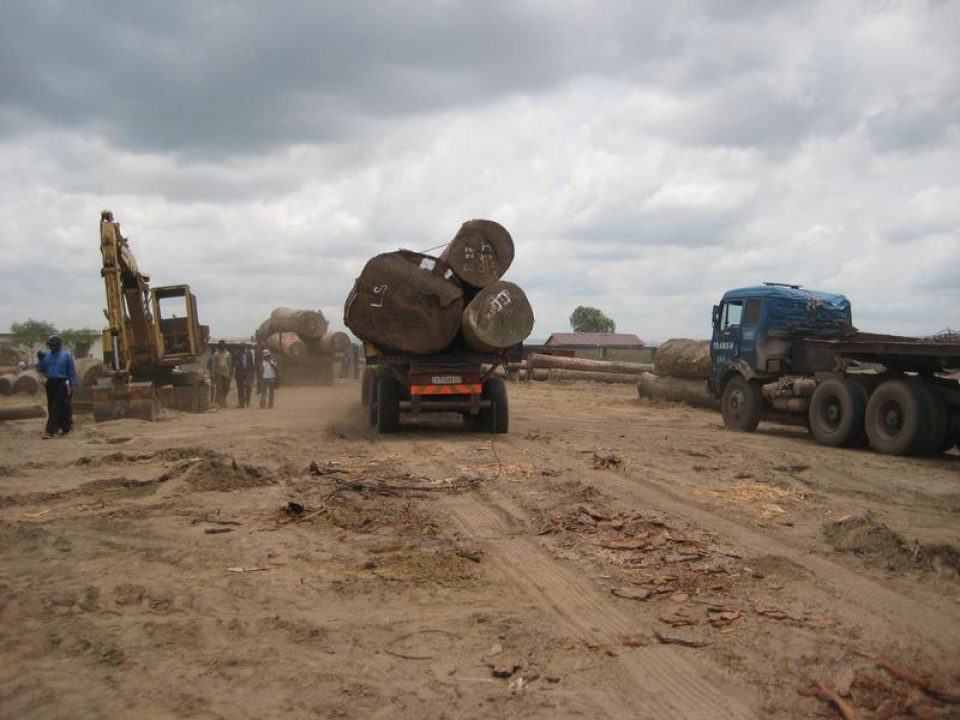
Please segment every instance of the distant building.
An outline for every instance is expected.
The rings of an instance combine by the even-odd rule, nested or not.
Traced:
[[[608,360],[620,360],[640,362],[652,362],[654,349],[645,347],[644,342],[637,335],[630,333],[552,333],[543,346],[544,350],[549,351],[553,350],[568,356],[591,359]]]

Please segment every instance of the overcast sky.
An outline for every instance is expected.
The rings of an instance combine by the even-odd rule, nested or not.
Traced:
[[[343,302],[367,258],[400,247],[423,250],[445,244],[469,218],[497,219],[514,237],[517,258],[505,277],[525,288],[537,316],[534,338],[569,329],[569,315],[578,304],[599,307],[624,331],[649,339],[709,336],[710,309],[725,289],[775,280],[848,294],[860,329],[913,334],[960,328],[960,2],[775,2],[768,0],[677,2],[522,0],[352,0],[348,2],[235,2],[166,0],[162,3],[0,0],[0,331],[31,316],[62,328],[103,326],[98,226],[100,209],[111,208],[154,285],[190,283],[213,336],[247,336],[274,306],[320,309],[341,329]]]

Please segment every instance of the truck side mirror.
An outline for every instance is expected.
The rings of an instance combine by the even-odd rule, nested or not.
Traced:
[[[712,324],[714,328],[719,328],[720,316],[720,305],[714,305],[712,311]]]

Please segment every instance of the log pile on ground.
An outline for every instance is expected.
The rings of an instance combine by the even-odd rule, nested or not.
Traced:
[[[320,384],[329,385],[333,383],[335,363],[343,353],[352,351],[351,342],[348,335],[342,332],[331,332],[327,321],[322,312],[311,310],[297,310],[279,306],[273,310],[268,318],[259,325],[255,335],[259,349],[268,349],[277,358],[281,381],[288,385]]]
[[[344,323],[358,337],[385,352],[414,355],[479,353],[497,354],[525,340],[533,329],[534,313],[522,289],[513,283],[501,279],[514,259],[514,246],[510,233],[495,221],[475,219],[465,222],[439,258],[402,249],[378,255],[366,263],[345,303]]]
[[[706,382],[712,371],[709,341],[680,338],[666,341],[656,349],[653,372],[646,372],[641,375],[637,384],[638,396],[642,398],[684,403],[690,406],[715,410],[719,409],[719,401],[708,392]]]
[[[580,381],[597,382],[612,384],[637,384],[641,373],[653,370],[653,364],[624,361],[609,361],[553,355],[544,353],[531,353],[524,362],[510,365],[507,369],[508,374],[515,373],[518,379],[528,379],[539,381],[574,382]]]

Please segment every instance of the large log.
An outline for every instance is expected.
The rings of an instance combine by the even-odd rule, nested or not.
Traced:
[[[582,381],[597,382],[611,384],[636,384],[640,376],[620,373],[600,372],[580,370],[550,369],[548,372],[550,381]],[[534,380],[538,379],[536,375],[537,369],[535,369]]]
[[[550,355],[539,353],[531,353],[527,360],[536,367],[567,369],[630,374],[636,376],[643,372],[651,372],[654,368],[653,364],[622,361],[608,361]]]
[[[712,370],[710,356],[710,342],[706,340],[694,340],[681,338],[666,341],[657,348],[654,360],[654,372],[658,375],[685,379],[704,380],[709,378]]]
[[[344,323],[356,336],[386,350],[415,354],[439,353],[452,342],[460,328],[463,309],[463,288],[450,266],[437,258],[405,250],[377,255],[367,262],[346,301],[344,309]]]
[[[43,377],[37,372],[33,370],[26,370],[19,375],[14,382],[12,390],[13,394],[22,393],[32,395],[36,393],[44,382]]]
[[[474,287],[483,288],[501,278],[510,266],[514,257],[514,244],[509,232],[500,224],[490,220],[474,219],[464,223],[440,257],[451,266],[461,280]]]
[[[352,344],[349,335],[341,331],[336,331],[332,332],[327,332],[322,338],[312,339],[306,341],[310,351],[314,354],[331,356],[349,351]]]
[[[20,374],[21,368],[17,365],[0,365],[0,375],[10,374],[15,376]]]
[[[294,310],[284,307],[279,307],[272,310],[264,337],[277,333],[290,332],[295,332],[303,338],[319,338],[328,332],[328,324],[322,312],[309,310]]]
[[[695,407],[719,410],[719,400],[713,397],[707,390],[705,381],[675,378],[648,373],[641,373],[637,388],[639,397],[655,400],[661,400],[684,403]]]
[[[101,360],[94,358],[83,358],[76,361],[76,370],[78,383],[80,387],[94,386],[98,379],[104,375],[104,367]]]
[[[296,332],[278,332],[269,336],[266,343],[268,348],[273,352],[295,361],[302,361],[306,359],[308,355],[308,350],[306,345]]]
[[[0,421],[9,421],[36,418],[41,418],[47,416],[44,408],[37,406],[18,406],[14,407],[4,407],[0,408]]]
[[[499,352],[521,342],[529,336],[534,324],[534,316],[532,308],[523,291],[516,285],[506,281],[498,280],[480,291],[469,303],[463,313],[461,330],[464,340],[469,348],[478,352]]]
[[[13,392],[13,387],[17,376],[11,373],[0,375],[0,395],[7,396],[11,395]]]

